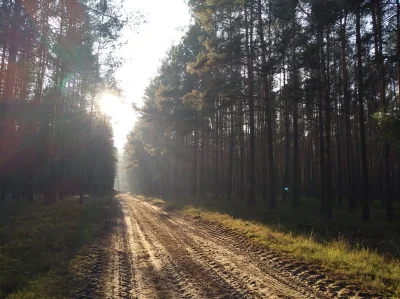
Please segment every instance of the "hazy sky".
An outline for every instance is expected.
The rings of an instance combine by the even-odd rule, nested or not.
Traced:
[[[127,10],[136,11],[140,9],[146,18],[147,23],[139,26],[137,33],[126,30],[123,36],[128,40],[128,44],[118,53],[128,60],[121,69],[117,72],[116,76],[125,95],[125,102],[121,103],[116,102],[112,112],[115,142],[118,149],[122,149],[127,135],[134,125],[136,117],[131,107],[131,102],[141,104],[144,91],[148,84],[150,79],[155,75],[160,64],[160,60],[164,57],[167,50],[174,43],[178,43],[183,34],[182,28],[186,28],[190,21],[189,10],[183,0],[126,0],[126,6]]]

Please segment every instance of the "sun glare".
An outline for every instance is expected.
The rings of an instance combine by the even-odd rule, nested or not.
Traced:
[[[122,103],[119,97],[116,96],[108,93],[104,93],[103,95],[102,93],[99,103],[102,112],[113,118],[116,118],[121,111],[122,107]]]
[[[115,144],[117,148],[122,149],[126,141],[126,137],[130,131],[133,127],[137,116],[132,109],[131,103],[123,100],[119,97],[110,93],[104,92],[99,98],[98,103],[101,113],[105,114],[111,118],[111,123],[113,127]]]

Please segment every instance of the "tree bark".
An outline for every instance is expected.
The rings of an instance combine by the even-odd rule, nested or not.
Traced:
[[[295,37],[296,32],[295,28],[296,20],[296,1],[292,0],[292,57],[292,90],[293,112],[293,170],[293,175],[292,208],[295,210],[297,210],[299,206],[299,134],[298,113],[298,109],[299,105],[298,101],[298,97],[296,93],[297,85],[296,59],[295,61],[296,54],[295,51],[296,50]]]
[[[248,82],[248,96],[249,118],[249,128],[250,132],[249,141],[249,167],[248,172],[247,201],[247,205],[254,205],[256,200],[255,195],[255,129],[254,106],[254,89],[253,66],[253,21],[253,9],[250,5],[250,26],[248,22],[247,12],[247,8],[245,8],[246,36],[246,52],[247,60]]]
[[[198,120],[198,116],[197,112],[196,112],[194,124],[194,137],[193,144],[194,142],[193,153],[193,162],[192,189],[192,196],[197,196],[197,181],[198,163],[197,159],[198,153],[198,131],[197,126]]]
[[[361,13],[360,11],[361,1],[358,1],[356,9],[356,33],[357,55],[358,94],[359,116],[359,126],[361,159],[362,171],[362,197],[362,217],[364,221],[368,221],[370,217],[369,196],[368,187],[368,169],[367,150],[366,143],[365,126],[364,97],[363,90],[364,86],[363,80],[362,57],[362,51],[361,28]]]
[[[347,15],[347,11],[344,23],[341,22],[340,38],[341,42],[341,57],[343,100],[345,130],[346,157],[346,172],[348,195],[348,208],[350,213],[354,213],[356,204],[354,188],[353,179],[354,175],[353,152],[353,148],[351,143],[352,137],[351,125],[350,118],[350,101],[351,101],[349,89],[349,82],[346,55],[346,33]]]

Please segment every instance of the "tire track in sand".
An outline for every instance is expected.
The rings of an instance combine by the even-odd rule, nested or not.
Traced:
[[[169,214],[154,206],[127,195],[118,195],[122,215],[123,224],[119,224],[118,240],[113,242],[121,254],[111,259],[112,269],[111,273],[114,290],[109,294],[109,298],[138,298],[142,299],[159,298],[377,298],[358,292],[349,291],[346,287],[329,280],[326,276],[295,261],[290,263],[283,261],[280,256],[260,246],[256,245],[243,236],[212,223],[184,218],[177,214]],[[119,273],[121,270],[126,272],[124,280]],[[126,281],[130,281],[130,287],[126,287]],[[126,268],[125,262],[131,266]]]

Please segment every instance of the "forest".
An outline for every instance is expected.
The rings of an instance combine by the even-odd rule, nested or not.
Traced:
[[[15,200],[25,196],[31,202],[36,194],[42,194],[44,203],[49,203],[70,194],[80,194],[80,199],[86,193],[102,193],[112,191],[115,171],[116,153],[113,142],[113,134],[109,118],[98,109],[98,98],[102,90],[118,88],[112,74],[120,62],[116,56],[108,55],[114,51],[121,29],[129,21],[120,12],[120,1],[39,0],[37,1],[5,0],[0,3],[0,40],[1,56],[0,79],[0,196],[2,201],[10,193]]]
[[[188,0],[193,20],[182,40],[170,48],[160,66],[158,72],[146,89],[143,107],[136,107],[142,116],[129,136],[123,156],[131,191],[162,196],[185,196],[212,197],[215,201],[241,198],[251,207],[260,197],[270,209],[275,209],[279,199],[296,211],[305,198],[316,198],[321,213],[329,220],[334,206],[342,206],[351,213],[361,211],[363,221],[369,221],[372,206],[384,207],[387,219],[393,220],[395,207],[399,202],[400,186],[400,3],[393,0],[293,0],[289,1],[273,0],[212,0],[202,1]]]
[[[400,298],[400,4],[398,0],[171,0],[134,1],[112,0],[0,0],[0,299],[39,298],[200,298]],[[167,51],[157,67],[159,49]],[[130,129],[124,149],[119,143]],[[180,38],[167,48],[163,45],[177,37],[177,31]],[[149,70],[154,75],[142,85]],[[135,94],[141,87],[143,99]],[[123,79],[118,75],[125,66]],[[170,28],[181,23],[188,26]]]

